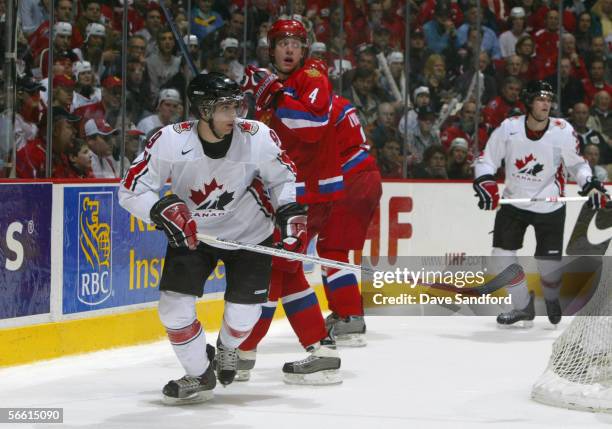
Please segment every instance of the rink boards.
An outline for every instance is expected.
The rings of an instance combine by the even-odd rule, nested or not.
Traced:
[[[83,184],[41,182],[33,183],[0,183],[0,321],[0,367],[100,349],[156,340],[165,335],[155,310],[166,242],[162,233],[130,216],[117,203],[117,183],[100,182]],[[392,181],[384,183],[381,203],[370,228],[364,251],[365,255],[412,256],[432,255],[451,256],[489,255],[494,214],[478,210],[470,182],[432,183],[408,181]],[[210,330],[218,329],[221,320],[225,270],[220,265],[206,283],[205,293],[198,305],[199,319]],[[577,221],[582,205],[570,203],[566,222],[565,247],[571,251],[570,235],[575,228],[591,229],[590,212],[581,214],[582,228]],[[607,227],[599,221],[592,249],[607,247]],[[325,306],[319,274],[316,270],[308,275],[311,284],[315,285],[321,304]],[[522,255],[531,255],[535,246],[533,231],[528,231]],[[569,185],[568,195],[576,194],[576,186]]]

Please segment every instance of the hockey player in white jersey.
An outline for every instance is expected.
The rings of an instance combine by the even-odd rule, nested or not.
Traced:
[[[218,72],[197,76],[189,83],[188,92],[192,112],[199,120],[169,125],[161,129],[150,138],[143,153],[135,160],[122,181],[119,191],[119,203],[130,213],[164,231],[169,241],[160,286],[159,315],[178,358],[186,373],[184,377],[168,382],[163,389],[163,400],[170,404],[201,402],[210,399],[216,383],[215,376],[225,386],[234,380],[238,358],[236,349],[249,334],[261,313],[261,303],[266,303],[271,271],[271,257],[242,250],[233,250],[197,242],[197,231],[213,236],[255,244],[271,245],[274,223],[273,212],[282,235],[283,245],[291,251],[297,241],[306,239],[306,211],[295,201],[295,171],[292,163],[275,143],[276,135],[264,123],[242,119],[245,112],[242,95],[238,85]],[[225,310],[217,344],[216,359],[213,347],[206,344],[204,331],[196,316],[195,305],[197,296],[202,296],[205,282],[220,260],[224,261],[226,273]],[[159,191],[170,178],[172,193],[160,198]]]
[[[549,117],[554,95],[551,85],[541,81],[534,81],[529,83],[522,93],[523,101],[528,110],[526,115],[506,119],[492,134],[483,153],[475,162],[475,178],[473,186],[479,199],[478,206],[485,210],[496,210],[499,200],[498,188],[494,175],[504,160],[505,176],[504,198],[526,198],[563,196],[567,168],[582,190],[579,194],[589,196],[588,204],[595,209],[605,206],[607,196],[604,187],[592,174],[588,164],[579,153],[579,143],[572,127],[565,119]],[[552,324],[557,324],[561,319],[559,296],[561,281],[560,261],[562,256],[565,213],[565,203],[537,203],[505,205],[497,212],[494,225],[492,258],[499,271],[517,261],[516,253],[522,246],[526,228],[531,224],[535,231],[537,245],[535,253],[549,319]],[[512,299],[513,310],[499,314],[496,322],[501,326],[521,324],[525,327],[530,327],[535,316],[533,292],[528,291],[525,276],[521,269],[506,288]]]

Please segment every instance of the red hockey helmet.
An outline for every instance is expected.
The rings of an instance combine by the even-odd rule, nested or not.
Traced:
[[[307,57],[308,53],[308,36],[307,31],[303,24],[299,21],[294,19],[281,19],[274,22],[267,34],[268,44],[269,45],[271,54],[274,48],[276,40],[286,37],[293,37],[299,39],[303,43],[306,50],[304,57]]]

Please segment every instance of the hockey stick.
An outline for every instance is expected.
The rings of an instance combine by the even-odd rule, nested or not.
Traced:
[[[589,197],[583,196],[578,196],[576,197],[553,197],[531,198],[519,198],[515,199],[507,198],[503,198],[499,200],[499,204],[513,204],[517,203],[520,204],[524,203],[543,202],[549,202],[553,203],[560,202],[584,202],[589,200]]]
[[[337,269],[347,269],[361,272],[374,273],[374,271],[357,265],[335,260],[293,252],[278,248],[274,248],[255,244],[251,244],[209,236],[209,235],[198,233],[197,236],[198,240],[204,242],[221,244],[236,249],[240,249],[288,259],[297,260],[304,262],[309,262]]]

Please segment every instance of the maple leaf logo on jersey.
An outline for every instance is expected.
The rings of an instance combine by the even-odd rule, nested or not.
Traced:
[[[252,135],[256,134],[259,128],[258,124],[249,122],[239,122],[238,125],[242,132],[248,133]]]
[[[233,199],[234,192],[229,192],[223,189],[223,185],[219,185],[214,177],[213,179],[208,185],[205,182],[203,192],[201,189],[195,190],[192,189],[190,197],[193,202],[198,205],[197,210],[213,209],[220,210],[224,210],[225,206],[230,203]]]
[[[535,176],[544,169],[543,164],[538,163],[536,158],[531,154],[522,159],[518,159],[515,161],[515,165],[518,170],[518,174],[526,174],[530,175]]]

